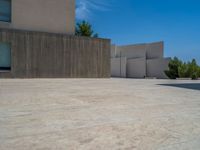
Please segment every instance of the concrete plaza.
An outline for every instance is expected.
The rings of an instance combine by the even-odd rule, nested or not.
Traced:
[[[3,150],[95,150],[166,150],[191,150],[200,150],[200,81],[154,80],[116,79],[32,79],[28,80],[14,79],[0,79],[0,149]]]

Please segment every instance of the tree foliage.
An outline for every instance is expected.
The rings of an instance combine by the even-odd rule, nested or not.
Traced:
[[[173,57],[175,58],[170,61],[168,67],[169,65],[169,70],[165,71],[165,74],[171,79],[175,79],[179,77],[179,71],[178,70],[180,65],[181,67],[182,61],[180,61],[177,57]]]
[[[80,36],[94,37],[97,38],[98,36],[98,35],[96,32],[94,35],[94,32],[92,28],[91,24],[87,23],[89,22],[83,21],[78,23],[77,22],[75,35]]]
[[[199,64],[197,64],[195,59],[194,59],[190,62],[184,63],[186,62],[183,62],[176,57],[170,61],[169,64],[169,70],[165,71],[165,73],[170,79],[183,78],[189,78],[196,79],[200,77],[200,66],[197,65]]]
[[[188,67],[187,63],[185,63],[181,64],[178,68],[178,77],[185,78],[189,77],[188,71]]]

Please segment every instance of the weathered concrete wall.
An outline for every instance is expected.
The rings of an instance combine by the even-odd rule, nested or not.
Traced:
[[[72,36],[61,34],[55,34],[39,32],[35,32],[15,30],[5,29],[0,29],[0,42],[7,42],[11,43],[11,72],[4,73],[0,71],[0,77],[27,78],[79,78],[77,77],[85,78],[89,77],[94,78],[104,78],[110,77],[110,40],[81,37]]]
[[[147,76],[150,77],[154,77],[162,79],[169,78],[165,75],[164,71],[167,70],[168,70],[168,64],[170,60],[170,58],[163,59],[161,58],[159,59],[151,59],[147,60]]]
[[[127,77],[130,78],[142,78],[146,77],[146,58],[139,58],[135,59],[128,59],[127,62]]]
[[[12,0],[12,12],[11,23],[0,23],[0,27],[9,28],[28,30],[35,31],[50,32],[57,33],[61,33],[74,34],[75,32],[75,0]]]
[[[127,73],[126,69],[127,59],[124,57],[120,57],[122,58],[111,58],[111,76],[114,77],[122,77],[126,78],[126,73]]]

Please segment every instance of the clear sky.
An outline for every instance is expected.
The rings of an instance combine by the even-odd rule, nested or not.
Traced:
[[[76,9],[76,17],[77,21],[86,20],[90,22],[93,26],[94,30],[98,33],[100,37],[112,39],[112,43],[118,45],[122,45],[138,43],[143,43],[159,41],[165,41],[165,56],[170,57],[177,56],[185,61],[192,60],[190,59],[195,58],[200,65],[200,0],[77,0]]]

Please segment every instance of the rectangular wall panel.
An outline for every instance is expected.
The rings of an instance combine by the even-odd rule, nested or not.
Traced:
[[[126,78],[126,69],[127,59],[124,57],[120,57],[122,58],[111,58],[111,76],[114,77],[122,77]]]
[[[117,46],[116,49],[116,56],[119,57],[126,57],[127,59],[138,58],[146,57],[146,44],[139,44],[137,45],[120,46]]]
[[[154,77],[162,79],[166,79],[167,77],[164,72],[166,70],[168,70],[168,66],[170,59],[171,58],[161,58],[159,59],[151,59],[147,60],[147,76],[150,77]]]
[[[153,43],[147,44],[146,49],[147,53],[146,51],[146,55],[147,59],[154,59],[163,58],[164,56],[164,43],[162,42],[156,42],[158,43]]]
[[[136,59],[128,59],[127,62],[127,77],[130,78],[142,78],[146,77],[146,58],[140,58]]]

